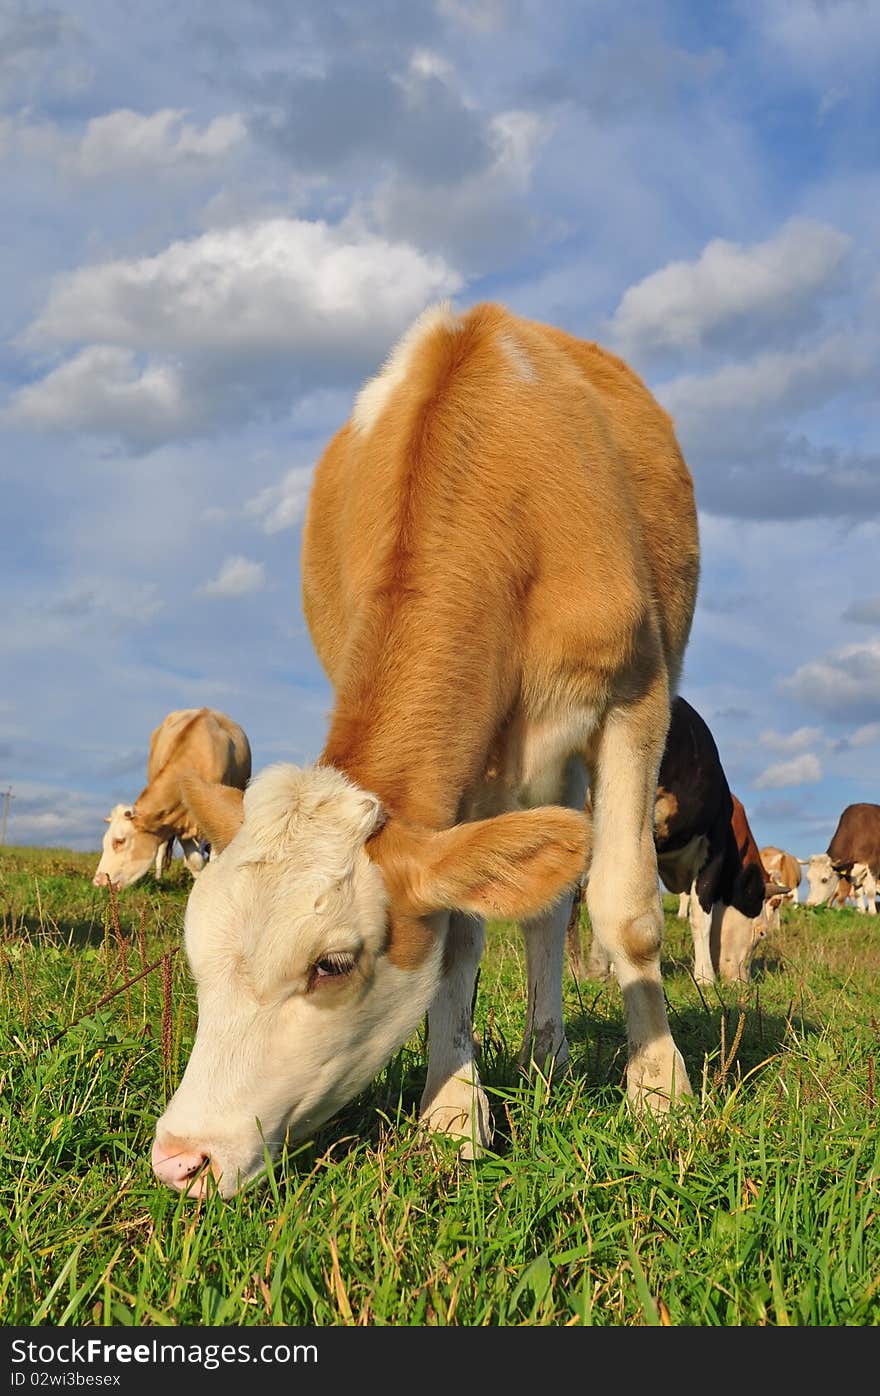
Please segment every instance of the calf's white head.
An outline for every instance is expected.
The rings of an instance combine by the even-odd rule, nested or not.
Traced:
[[[720,921],[719,973],[722,980],[730,983],[749,982],[751,961],[759,942],[764,939],[772,925],[768,911],[768,902],[758,916],[748,917],[732,905],[725,906]]]
[[[840,880],[839,874],[833,866],[829,855],[825,853],[811,856],[806,866],[806,874],[808,893],[805,904],[809,907],[816,907],[824,904],[837,892]]]
[[[111,884],[117,890],[130,886],[142,877],[154,862],[160,841],[157,836],[136,826],[134,807],[117,804],[106,818],[107,828],[102,843],[102,854],[93,879],[94,886],[106,886]]]
[[[361,1091],[416,1029],[434,996],[441,976],[447,913],[452,908],[495,917],[530,915],[554,901],[584,868],[588,827],[582,815],[550,806],[430,832],[385,819],[379,800],[330,766],[297,767],[281,764],[267,768],[242,792],[189,777],[181,784],[184,798],[210,839],[214,855],[190,893],[185,919],[185,949],[198,990],[198,1022],[195,1043],[181,1083],[157,1125],[151,1160],[158,1178],[178,1190],[203,1195],[212,1175],[222,1196],[230,1196],[264,1170],[266,1154],[275,1157],[285,1139],[306,1137]]]

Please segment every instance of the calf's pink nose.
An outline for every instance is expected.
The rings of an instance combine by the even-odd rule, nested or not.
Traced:
[[[184,1147],[175,1140],[167,1140],[162,1145],[157,1138],[153,1144],[151,1158],[153,1170],[162,1182],[180,1191],[188,1190],[194,1197],[202,1196],[206,1188],[208,1157],[204,1152]]]

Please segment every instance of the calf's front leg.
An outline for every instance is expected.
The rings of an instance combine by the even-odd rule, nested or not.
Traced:
[[[420,1122],[428,1130],[447,1133],[461,1140],[460,1153],[464,1159],[475,1159],[492,1143],[493,1132],[488,1099],[481,1086],[474,1050],[472,1012],[475,983],[484,943],[485,929],[481,919],[451,911],[444,953],[444,975],[428,1013],[428,1071],[420,1106]]]

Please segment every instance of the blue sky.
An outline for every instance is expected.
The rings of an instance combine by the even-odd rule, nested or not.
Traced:
[[[875,0],[768,0],[712,4],[521,0],[216,0],[209,6],[91,0],[56,6],[0,0],[0,175],[4,192],[0,310],[0,595],[0,790],[12,786],[7,842],[98,849],[108,808],[143,788],[149,732],[171,709],[205,703],[231,713],[250,734],[256,770],[274,760],[308,761],[319,753],[332,699],[304,627],[299,598],[299,533],[310,473],[321,450],[401,331],[432,300],[495,300],[623,353],[673,415],[695,482],[704,555],[699,600],[681,690],[708,721],[757,838],[805,857],[824,848],[846,803],[880,799],[880,331],[880,7]]]

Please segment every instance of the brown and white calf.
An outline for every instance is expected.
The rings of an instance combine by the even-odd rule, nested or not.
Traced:
[[[862,802],[849,805],[843,811],[825,854],[813,855],[805,865],[808,888],[807,906],[820,906],[838,892],[842,877],[848,881],[858,910],[877,915],[876,899],[880,874],[880,805]]]
[[[654,833],[660,878],[668,891],[680,894],[679,913],[690,921],[694,950],[694,977],[699,984],[711,984],[717,976],[728,983],[747,980],[753,950],[768,928],[767,906],[786,889],[774,881],[765,870],[743,806],[729,787],[715,740],[701,715],[679,694],[672,703],[671,720],[659,772],[654,811]],[[586,969],[590,977],[604,978],[612,969],[608,956],[594,936]]]
[[[490,1108],[475,1061],[471,1009],[487,918],[515,917],[523,923],[528,983],[521,1063],[558,1071],[568,1056],[560,990],[571,893],[589,855],[590,823],[583,810],[587,774],[594,798],[589,913],[623,988],[628,1034],[627,1092],[634,1106],[664,1111],[691,1087],[668,1023],[659,964],[663,921],[651,824],[657,774],[695,602],[700,557],[693,487],[669,418],[626,364],[597,346],[486,303],[458,314],[445,303],[424,313],[365,387],[317,465],[304,527],[302,575],[304,615],[335,694],[329,730],[317,765],[271,767],[257,775],[244,795],[190,781],[188,798],[219,852],[193,886],[185,915],[185,945],[198,991],[198,1032],[182,1081],[158,1123],[152,1161],[160,1180],[201,1194],[211,1173],[226,1196],[260,1173],[285,1140],[309,1135],[364,1087],[428,1016],[429,1062],[419,1115],[424,1126],[456,1136],[466,1157],[492,1141]]]
[[[152,864],[160,877],[172,854],[175,839],[179,841],[187,868],[195,875],[205,866],[203,831],[180,795],[180,773],[195,771],[205,779],[244,790],[251,773],[251,752],[247,736],[239,725],[223,713],[205,707],[172,711],[152,733],[147,764],[147,784],[132,805],[116,805],[107,818],[102,853],[93,881],[96,886],[110,885],[119,890],[137,882]]]
[[[775,846],[768,845],[760,849],[761,860],[768,876],[787,890],[768,900],[767,907],[769,929],[778,929],[780,925],[780,909],[783,903],[798,905],[798,888],[802,878],[800,862],[795,856]]]

